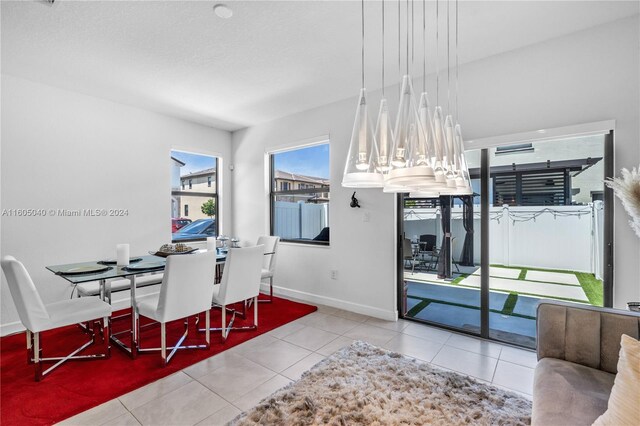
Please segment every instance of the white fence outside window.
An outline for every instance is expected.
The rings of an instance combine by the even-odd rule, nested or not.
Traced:
[[[328,226],[328,203],[318,204],[299,202],[294,202],[276,201],[274,215],[274,235],[280,236],[283,239],[312,239],[318,235],[323,228]]]

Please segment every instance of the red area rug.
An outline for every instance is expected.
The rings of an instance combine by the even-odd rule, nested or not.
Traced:
[[[71,361],[55,370],[40,382],[35,382],[33,365],[27,364],[25,333],[0,338],[0,403],[1,409],[0,422],[3,426],[14,425],[50,425],[108,401],[171,374],[241,343],[315,311],[316,307],[273,297],[273,303],[260,303],[259,308],[259,328],[254,331],[232,331],[226,342],[222,344],[220,332],[212,332],[210,350],[179,350],[171,360],[167,367],[161,367],[160,353],[141,354],[134,360],[112,344],[111,359],[91,361]],[[77,326],[72,326],[43,333],[41,339],[44,350],[43,356],[64,356],[88,338]],[[143,347],[159,347],[159,326],[151,326],[141,331]],[[183,321],[177,321],[168,325],[167,332],[168,346],[172,346],[184,331]],[[185,343],[204,343],[204,333],[194,333],[195,323],[190,321],[190,338]],[[249,325],[253,323],[253,309],[249,308],[246,321],[237,317],[234,325]],[[220,310],[212,310],[211,327],[220,327]],[[114,320],[113,332],[128,326],[130,319]],[[98,343],[95,348],[87,349],[84,353],[99,352],[102,344]],[[203,316],[201,326],[205,325]]]

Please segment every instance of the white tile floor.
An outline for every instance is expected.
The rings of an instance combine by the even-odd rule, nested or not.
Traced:
[[[254,406],[263,398],[300,377],[307,370],[327,356],[358,339],[425,361],[442,368],[459,372],[530,397],[533,384],[533,369],[536,363],[535,353],[407,321],[389,322],[333,308],[321,306],[318,311],[196,364],[179,372],[66,420],[63,424],[86,425],[221,425],[232,419],[241,412]]]

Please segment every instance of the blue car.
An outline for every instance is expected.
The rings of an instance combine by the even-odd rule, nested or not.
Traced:
[[[213,237],[217,236],[216,223],[215,219],[199,219],[181,228],[176,232],[172,234],[172,241],[175,242],[190,240],[203,239],[209,237]]]

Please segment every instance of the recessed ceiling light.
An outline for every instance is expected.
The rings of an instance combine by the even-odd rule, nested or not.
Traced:
[[[214,11],[217,16],[223,19],[227,19],[232,17],[233,16],[233,12],[227,5],[223,4],[218,4],[213,7]]]

